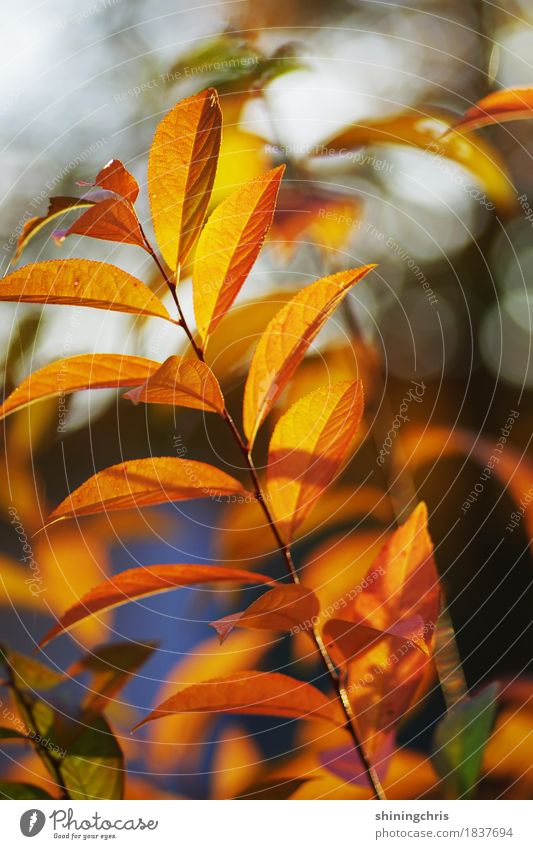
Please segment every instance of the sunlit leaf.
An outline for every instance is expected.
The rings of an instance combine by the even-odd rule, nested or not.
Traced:
[[[101,169],[95,178],[94,185],[101,189],[112,192],[128,201],[132,204],[135,203],[139,193],[139,186],[132,174],[128,171],[120,160],[113,159]],[[92,185],[84,182],[83,181],[81,185]]]
[[[66,498],[48,517],[48,522],[71,517],[182,500],[240,494],[247,493],[236,479],[208,464],[197,461],[171,457],[149,457],[143,459],[127,461],[104,469],[86,481]]]
[[[137,386],[140,382],[148,379],[160,367],[160,363],[145,358],[114,354],[91,354],[76,356],[56,361],[27,376],[9,396],[0,407],[0,419],[45,398],[67,395],[80,390],[128,386]]]
[[[375,265],[367,265],[354,270],[346,271],[321,279],[298,292],[273,318],[262,335],[254,353],[245,388],[243,415],[244,429],[251,446],[254,442],[257,431],[297,368],[313,340],[352,286],[364,277]]]
[[[424,655],[429,656],[430,650],[424,636],[424,622],[420,616],[416,615],[399,621],[382,630],[352,621],[334,618],[327,621],[324,627],[324,638],[331,655],[338,665],[349,662],[357,655],[386,637],[396,637],[408,646],[411,642]]]
[[[197,359],[171,356],[149,378],[144,384],[126,393],[124,397],[134,402],[166,404],[205,410],[222,414],[224,410],[224,399],[218,382],[211,370],[205,363]]]
[[[73,234],[104,240],[135,245],[148,250],[143,237],[136,214],[130,204],[119,198],[110,198],[99,201],[89,208],[66,230],[56,232],[55,237],[60,241]]]
[[[28,303],[61,304],[84,306],[148,316],[154,316],[171,320],[165,307],[142,282],[116,266],[105,263],[82,259],[66,259],[45,261],[22,267],[0,280],[0,301],[14,301]]]
[[[337,475],[353,441],[362,416],[364,404],[362,386],[359,381],[345,381],[318,389],[296,402],[279,420],[274,430],[269,447],[267,474],[267,488],[271,507],[278,527],[286,542],[291,542],[294,534],[323,492]]]
[[[401,145],[415,147],[439,157],[453,160],[471,172],[486,190],[490,198],[505,212],[513,211],[516,205],[516,193],[504,162],[495,149],[481,138],[470,136],[459,131],[448,133],[455,121],[452,115],[441,110],[430,109],[423,112],[414,110],[363,123],[358,121],[324,143],[322,150],[325,154],[336,151],[345,153],[369,145]]]
[[[433,547],[427,528],[427,509],[422,502],[412,513],[406,522],[395,531],[382,549],[371,568],[373,576],[365,590],[357,595],[350,614],[342,617],[384,632],[416,616],[424,623],[422,631],[417,630],[419,640],[423,639],[431,650],[433,643],[433,635],[440,608],[439,580],[433,556]],[[370,754],[381,745],[384,735],[392,729],[412,704],[423,676],[431,669],[431,660],[415,648],[411,639],[396,635],[387,636],[352,658],[348,666],[350,699],[356,707],[359,727]]]
[[[265,593],[255,601],[245,610],[239,613],[233,614],[211,623],[219,635],[222,643],[235,627],[262,630],[287,631],[307,620],[313,620],[318,613],[319,603],[313,592],[300,584],[282,584]]]
[[[271,223],[284,167],[281,166],[257,178],[238,189],[221,203],[211,215],[199,238],[194,264],[193,281],[194,308],[199,332],[204,342],[223,317],[237,296],[259,253]]]
[[[189,686],[165,701],[147,716],[136,728],[154,720],[179,712],[199,711],[254,714],[306,719],[322,719],[338,725],[343,723],[342,713],[337,702],[329,700],[325,695],[311,685],[282,674],[253,671],[245,671],[229,676]]]
[[[83,199],[65,196],[58,196],[50,198],[48,209],[45,215],[33,217],[27,220],[23,226],[22,230],[17,242],[16,250],[11,261],[13,263],[17,262],[22,252],[32,238],[49,222],[71,211],[89,207],[93,205],[94,201],[87,199]]]
[[[247,571],[218,566],[207,566],[192,564],[166,564],[146,566],[129,569],[98,585],[83,596],[80,601],[67,611],[44,637],[40,644],[42,647],[59,634],[67,631],[86,617],[117,606],[126,603],[180,587],[206,583],[224,582],[245,583],[254,585],[272,582],[268,577]]]
[[[159,247],[166,262],[172,270],[183,265],[204,222],[216,171],[221,132],[221,114],[216,90],[208,89],[177,104],[160,123],[155,133],[149,155],[148,168],[148,186],[154,227]]]
[[[455,124],[454,128],[466,132],[495,123],[502,123],[522,119],[530,119],[533,115],[533,88],[529,87],[506,89],[493,92],[480,100],[467,110],[459,121]]]
[[[450,798],[454,799],[471,797],[479,780],[485,748],[492,731],[496,711],[499,686],[494,684],[485,688],[475,696],[467,698],[456,705],[437,726],[433,743],[432,761],[439,775],[444,782]]]

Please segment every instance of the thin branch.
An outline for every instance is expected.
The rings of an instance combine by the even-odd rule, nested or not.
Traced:
[[[350,734],[354,746],[360,758],[374,795],[379,800],[386,800],[386,796],[377,773],[366,754],[357,729],[355,715],[346,689],[341,679],[317,628],[314,626],[312,632],[315,645],[325,666],[330,680],[336,692],[346,719],[346,728]],[[298,572],[293,560],[290,548],[282,538],[266,502],[252,457],[230,413],[225,408],[223,416],[244,459],[254,487],[254,494],[263,512],[277,544],[279,552],[283,557],[292,581],[296,584],[300,583]],[[168,275],[141,228],[142,233],[147,249],[157,265],[172,295],[178,311],[180,323],[187,335],[195,354],[200,360],[204,361],[203,351],[197,344],[184,316],[178,298],[174,281]]]

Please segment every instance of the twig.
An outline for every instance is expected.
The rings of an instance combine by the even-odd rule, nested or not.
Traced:
[[[348,692],[341,679],[318,630],[315,625],[312,632],[314,642],[324,664],[331,682],[336,692],[346,719],[346,727],[352,739],[355,748],[361,760],[373,793],[378,800],[386,800],[386,796],[377,773],[367,756],[357,730],[355,715],[349,699]],[[273,517],[266,503],[252,457],[236,425],[227,409],[224,409],[223,416],[244,459],[254,486],[254,494],[263,512],[275,539],[280,553],[283,557],[292,581],[296,584],[300,583],[299,575],[293,560],[290,548],[282,539]],[[169,288],[178,311],[180,322],[198,359],[204,362],[204,355],[188,326],[179,302],[174,281],[170,278],[145,235],[141,226],[141,232],[147,248]]]

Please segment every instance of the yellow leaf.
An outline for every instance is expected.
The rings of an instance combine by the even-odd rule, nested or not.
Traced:
[[[152,373],[144,384],[128,392],[123,396],[135,402],[167,404],[211,411],[222,414],[224,410],[224,399],[218,381],[208,366],[198,359],[170,356],[156,371]]]
[[[243,412],[244,428],[250,447],[254,442],[257,431],[299,365],[312,341],[352,286],[364,277],[376,265],[367,265],[354,270],[344,271],[319,280],[300,291],[283,307],[271,321],[260,339],[252,360],[245,388]]]
[[[159,368],[160,364],[151,360],[138,357],[113,354],[92,354],[77,356],[56,361],[29,375],[19,385],[8,397],[0,407],[0,419],[14,412],[46,398],[66,395],[80,390],[128,386],[136,386],[140,381],[145,380]]]
[[[172,320],[164,306],[142,282],[116,266],[84,259],[67,259],[46,261],[22,267],[0,280],[0,301],[12,301],[34,303],[76,305],[148,316],[154,316]]]
[[[177,104],[160,123],[155,133],[149,155],[148,168],[148,186],[154,227],[160,250],[167,264],[173,271],[184,264],[204,221],[214,181],[220,144],[222,119],[217,94],[214,89],[208,89]]]
[[[246,493],[239,481],[207,463],[171,457],[150,457],[148,458],[128,461],[106,468],[87,480],[64,500],[49,516],[48,523],[72,517],[181,500]]]
[[[199,238],[194,264],[193,281],[194,310],[200,335],[205,342],[236,298],[254,263],[262,246],[273,217],[278,192],[284,166],[280,166],[246,184],[233,193],[217,207],[210,217]]]
[[[323,144],[323,152],[355,150],[364,145],[397,145],[412,146],[438,156],[453,160],[471,172],[479,181],[496,204],[505,212],[512,212],[516,205],[516,192],[503,161],[495,149],[481,138],[464,135],[460,132],[448,133],[454,123],[454,117],[441,110],[407,111],[382,119],[352,125]]]
[[[339,705],[335,700],[331,700],[313,686],[280,673],[270,673],[254,671],[243,671],[225,677],[192,685],[177,693],[161,704],[136,726],[137,728],[149,722],[180,712],[193,712],[200,711],[253,714],[306,719],[324,719],[335,725],[343,724],[343,717]]]
[[[320,388],[296,402],[279,420],[274,430],[269,448],[267,472],[267,489],[276,524],[286,542],[291,542],[295,533],[322,493],[337,475],[353,441],[362,416],[364,404],[362,386],[359,381],[343,381],[328,387]]]

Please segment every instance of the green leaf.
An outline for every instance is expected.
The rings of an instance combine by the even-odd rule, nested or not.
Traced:
[[[17,689],[41,691],[53,688],[65,680],[63,674],[52,669],[33,658],[13,650],[0,646],[0,662],[10,668],[14,685]]]
[[[0,800],[38,800],[53,799],[53,797],[37,786],[27,783],[0,781]]]
[[[99,717],[91,726],[86,728],[68,748],[67,753],[60,765],[61,775],[70,797],[75,800],[114,799],[122,799],[124,788],[124,759],[117,740],[104,717]]]
[[[30,739],[25,734],[20,732],[15,729],[7,727],[0,727],[0,740],[11,740],[11,739],[27,741]]]
[[[492,684],[473,697],[468,697],[459,703],[449,712],[438,726],[434,737],[432,759],[435,768],[444,783],[450,798],[469,798],[472,794],[480,773],[484,751],[492,731],[497,704],[499,684]]]

